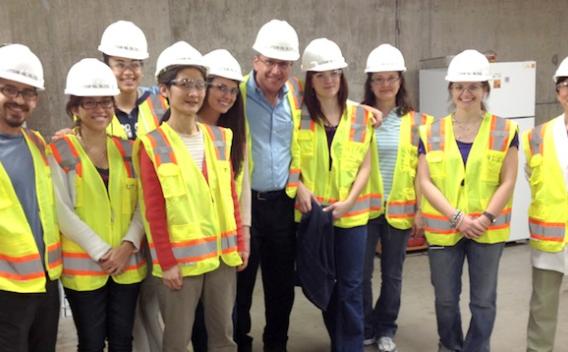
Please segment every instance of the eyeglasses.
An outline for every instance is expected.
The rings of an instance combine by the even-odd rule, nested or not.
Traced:
[[[260,61],[270,70],[272,70],[276,65],[281,71],[287,70],[291,67],[293,63],[289,61],[285,61],[275,60],[267,58],[261,57],[259,55],[258,60]]]
[[[480,84],[474,84],[467,86],[466,86],[459,84],[452,84],[451,89],[456,93],[461,94],[466,90],[473,94],[479,93],[483,88],[484,87]]]
[[[230,88],[224,84],[216,84],[211,83],[209,86],[216,89],[222,93],[224,95],[229,94],[232,96],[237,96],[237,95],[239,92],[239,88],[237,87]]]
[[[399,81],[400,81],[400,77],[390,77],[388,78],[373,78],[371,79],[371,83],[375,85],[391,85]]]
[[[33,101],[37,99],[38,93],[36,89],[31,88],[27,88],[20,90],[13,86],[9,85],[4,86],[0,87],[0,92],[5,96],[11,99],[16,99],[20,94],[25,101]]]
[[[556,85],[556,90],[558,91],[563,90],[567,90],[568,88],[568,80],[566,80],[561,82]]]
[[[207,85],[206,81],[200,80],[185,79],[181,79],[179,80],[175,79],[170,81],[170,84],[178,87],[186,91],[189,91],[194,89],[200,91],[205,89]]]
[[[143,65],[143,61],[139,60],[125,61],[120,61],[108,62],[111,68],[122,72],[126,70],[126,69],[130,69],[132,71],[138,71],[142,69]]]
[[[92,100],[81,100],[80,105],[83,109],[88,110],[93,110],[97,108],[98,107],[100,107],[104,109],[109,109],[113,107],[114,103],[113,99],[106,99],[98,101]]]
[[[328,71],[322,72],[318,72],[314,73],[314,78],[320,80],[325,80],[329,78],[333,80],[339,79],[340,78],[342,74],[342,70],[341,69],[337,69],[335,70]]]

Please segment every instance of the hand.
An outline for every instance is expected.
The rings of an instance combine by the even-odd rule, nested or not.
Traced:
[[[318,204],[320,203],[316,201],[313,195],[304,184],[300,182],[298,186],[296,197],[296,207],[300,212],[305,213],[310,213],[312,205],[311,202],[313,198]]]
[[[420,210],[418,210],[415,215],[414,220],[414,222],[411,231],[411,237],[419,238],[423,238],[424,236],[424,228],[425,226],[422,215]]]
[[[178,265],[175,265],[162,273],[162,280],[164,284],[165,285],[172,290],[179,290],[182,288],[183,284],[182,276],[181,275],[181,271]]]
[[[237,267],[237,272],[241,272],[241,271],[245,270],[248,265],[248,262],[250,254],[248,251],[239,251],[239,254],[241,258],[243,263]]]
[[[353,207],[353,203],[348,201],[338,201],[324,208],[323,211],[331,211],[334,219],[338,219],[342,217],[344,215]]]
[[[483,233],[487,231],[488,227],[491,225],[491,221],[485,216],[482,215],[474,219],[473,226],[477,229]]]
[[[383,113],[379,110],[375,108],[368,105],[362,104],[361,105],[366,111],[370,112],[374,115],[370,117],[370,121],[374,129],[380,127],[383,121]]]
[[[55,132],[55,134],[51,137],[51,141],[52,143],[57,141],[63,138],[65,135],[74,133],[72,129],[68,128],[64,128]]]
[[[473,219],[468,215],[465,214],[461,217],[463,217],[458,226],[458,229],[466,238],[471,239],[475,239],[479,237],[483,234],[484,230],[480,230],[480,228],[474,225],[474,219]]]
[[[128,265],[129,260],[135,249],[134,245],[128,241],[123,241],[120,246],[112,249],[103,256],[104,260],[102,264],[103,269],[107,274],[112,275],[118,275],[124,272]]]

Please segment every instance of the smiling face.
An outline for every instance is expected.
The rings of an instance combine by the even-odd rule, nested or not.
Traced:
[[[134,92],[138,88],[143,77],[143,62],[140,60],[134,60],[120,57],[110,56],[108,59],[108,64],[112,70],[117,80],[119,89],[123,93],[129,93]]]
[[[313,73],[312,78],[312,85],[316,94],[320,98],[328,98],[335,97],[339,93],[342,71],[338,69],[339,70],[332,70],[321,72],[317,72]]]
[[[36,88],[25,84],[0,78],[0,131],[8,133],[12,133],[18,130],[23,124],[36,107],[38,99]],[[33,96],[32,92],[35,92],[35,98]],[[15,93],[15,96],[10,96]]]
[[[223,114],[227,112],[232,107],[236,100],[239,91],[239,87],[236,81],[221,77],[215,76],[211,81],[207,93],[207,105],[216,112]]]
[[[169,85],[163,84],[160,85],[161,94],[169,99],[170,109],[174,112],[187,116],[195,116],[201,107],[203,103],[205,95],[205,82],[203,74],[200,70],[192,67],[188,67],[180,70],[173,81]]]
[[[72,113],[80,119],[81,130],[87,129],[93,132],[98,132],[96,133],[104,132],[111,121],[114,114],[114,104],[113,97],[107,96],[109,97],[80,97],[76,106],[72,108]]]
[[[265,95],[277,95],[288,79],[291,72],[292,62],[273,59],[265,57],[261,55],[257,55],[253,60],[253,68],[256,73],[255,78],[258,86]]]
[[[379,102],[388,103],[392,103],[396,102],[396,96],[400,88],[400,73],[396,71],[391,71],[387,72],[376,72],[372,74],[371,81],[371,89],[378,103]]]
[[[488,85],[483,82],[452,82],[449,88],[452,101],[456,107],[456,110],[460,110],[469,111],[478,109],[482,109],[484,100],[488,93]]]

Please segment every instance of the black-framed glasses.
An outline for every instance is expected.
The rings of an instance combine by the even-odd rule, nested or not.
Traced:
[[[293,63],[294,62],[288,61],[276,60],[259,56],[258,57],[259,61],[260,61],[270,70],[271,70],[276,66],[281,70],[286,70],[290,69]]]
[[[194,89],[200,91],[205,89],[207,85],[207,83],[203,80],[181,79],[175,79],[170,81],[170,84],[180,88],[184,90],[189,91]]]
[[[27,88],[20,90],[13,86],[9,85],[5,85],[0,87],[0,92],[5,96],[9,98],[14,99],[21,95],[24,100],[28,101],[32,101],[36,100],[38,96],[38,91],[34,88]]]
[[[105,99],[97,101],[93,100],[81,100],[80,105],[83,109],[88,110],[93,110],[97,108],[97,106],[98,106],[104,109],[109,109],[113,107],[114,103],[113,99],[108,98],[110,99]]]
[[[113,69],[117,70],[121,72],[125,71],[125,70],[129,69],[133,71],[138,71],[142,69],[143,65],[143,61],[141,60],[133,60],[129,61],[121,60],[117,60],[119,61],[115,61],[109,62],[109,66]]]
[[[224,95],[229,94],[232,96],[237,96],[238,92],[239,94],[239,89],[240,88],[236,87],[231,88],[224,84],[218,84],[210,83],[209,86],[216,89]]]

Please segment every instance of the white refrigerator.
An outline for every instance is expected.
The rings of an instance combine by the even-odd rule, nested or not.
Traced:
[[[519,140],[524,131],[533,127],[535,122],[535,103],[536,61],[524,61],[522,62],[499,62],[490,64],[492,77],[491,86],[491,92],[486,105],[489,111],[498,116],[514,120],[519,126]],[[419,73],[419,88],[420,106],[419,111],[433,115],[437,118],[445,116],[452,110],[448,90],[448,83],[445,79],[448,64],[451,57],[422,60],[422,68]],[[529,238],[527,214],[530,201],[530,189],[524,173],[525,158],[520,145],[519,154],[519,162],[518,173],[513,198],[513,204],[510,241],[524,240]]]

